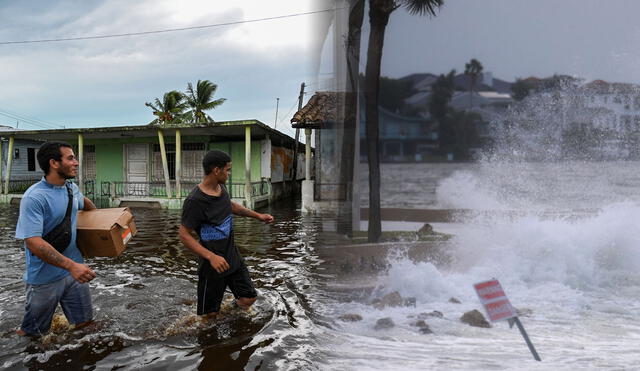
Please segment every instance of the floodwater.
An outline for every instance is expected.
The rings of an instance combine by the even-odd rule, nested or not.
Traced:
[[[134,210],[140,231],[126,252],[118,259],[90,259],[99,277],[91,283],[97,322],[94,327],[74,332],[62,325],[43,341],[29,342],[12,334],[21,319],[24,297],[22,248],[12,237],[17,211],[5,205],[0,211],[0,250],[4,263],[0,269],[0,367],[10,369],[189,369],[452,370],[617,370],[636,369],[640,361],[640,272],[640,162],[625,161],[609,162],[497,163],[459,164],[383,164],[382,207],[473,209],[491,212],[469,215],[451,223],[434,224],[435,230],[453,234],[448,241],[416,243],[414,238],[381,246],[344,246],[332,232],[331,218],[301,216],[297,203],[276,204],[269,209],[278,222],[270,227],[253,220],[235,218],[236,238],[260,293],[254,309],[245,314],[224,304],[220,319],[202,324],[195,316],[196,259],[183,248],[177,237],[178,211]],[[481,308],[472,284],[494,278],[498,278],[514,306],[521,310],[521,319],[543,362],[534,361],[517,329],[500,322],[487,329],[468,326],[458,320],[464,312]],[[375,301],[396,291],[403,299],[400,305],[379,306]],[[426,334],[417,323],[423,320],[434,333]],[[375,327],[381,319],[388,327]]]
[[[14,334],[22,318],[24,302],[24,284],[21,280],[24,267],[23,247],[13,237],[18,209],[8,206],[0,206],[0,253],[3,263],[0,268],[0,369],[171,369],[251,369],[316,368],[320,364],[314,332],[319,325],[313,310],[320,296],[317,292],[321,280],[316,269],[320,263],[315,253],[319,220],[313,217],[301,217],[295,202],[284,202],[265,210],[276,217],[275,225],[265,225],[252,219],[238,217],[234,221],[236,242],[245,258],[259,293],[255,306],[248,313],[230,307],[231,295],[227,293],[219,319],[203,323],[196,317],[196,258],[182,246],[177,234],[181,211],[133,209],[139,232],[119,258],[89,258],[88,263],[99,275],[90,283],[94,305],[96,323],[89,328],[72,331],[59,318],[55,319],[52,334],[39,341],[29,341]]]

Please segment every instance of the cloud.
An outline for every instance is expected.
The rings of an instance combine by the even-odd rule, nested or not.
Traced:
[[[212,112],[213,118],[236,119],[256,118],[265,122],[273,122],[275,111],[275,98],[280,97],[282,102],[293,101],[298,94],[299,84],[307,78],[311,57],[307,52],[310,15],[276,20],[194,30],[131,37],[39,44],[4,45],[0,54],[0,76],[4,89],[0,90],[0,107],[51,122],[59,122],[75,127],[122,124],[144,124],[152,119],[144,103],[162,95],[168,90],[185,90],[187,82],[208,79],[219,85],[217,96],[227,98],[227,102]],[[12,20],[25,13],[23,23],[14,21],[0,31],[0,40],[27,40],[115,34],[205,25],[276,16],[313,10],[311,1],[292,0],[269,3],[258,1],[235,1],[226,6],[210,1],[137,1],[112,0],[99,2],[69,1],[20,2],[0,3],[0,11]],[[14,124],[11,120],[0,117],[0,124]]]

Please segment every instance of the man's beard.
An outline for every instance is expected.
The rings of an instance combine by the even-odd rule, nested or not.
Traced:
[[[60,171],[57,171],[58,175],[66,180],[75,178],[76,177],[69,174],[64,173]]]

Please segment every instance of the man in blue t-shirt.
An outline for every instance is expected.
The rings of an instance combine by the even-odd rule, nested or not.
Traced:
[[[42,180],[32,186],[24,193],[20,205],[20,212],[16,228],[16,239],[24,240],[26,259],[26,270],[24,278],[26,282],[26,295],[25,314],[20,329],[16,332],[21,335],[36,336],[44,335],[50,328],[53,316],[59,303],[70,324],[79,327],[89,323],[93,318],[91,299],[87,283],[97,276],[94,271],[84,264],[82,256],[76,245],[76,220],[78,209],[91,210],[96,208],[94,204],[80,193],[78,187],[67,180],[76,177],[79,163],[70,144],[63,142],[47,142],[40,147],[37,154],[38,163],[45,175]],[[63,229],[70,233],[70,238],[53,238],[50,233],[60,224],[65,222],[65,218],[67,223]],[[70,220],[66,218],[71,194]]]

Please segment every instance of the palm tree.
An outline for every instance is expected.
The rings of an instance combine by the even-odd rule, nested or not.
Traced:
[[[223,98],[212,100],[218,86],[208,80],[198,80],[194,91],[192,84],[188,83],[186,94],[186,100],[191,109],[192,118],[194,123],[207,123],[214,122],[212,118],[203,111],[205,111],[213,109],[222,104],[227,99]]]
[[[364,17],[365,0],[349,0],[348,27],[346,50],[347,78],[345,82],[346,99],[344,107],[344,119],[339,182],[345,185],[344,203],[338,207],[338,221],[337,228],[339,233],[351,236],[353,231],[352,225],[353,213],[353,206],[354,188],[354,169],[356,141],[359,141],[359,133],[356,129],[358,117],[357,112],[359,99],[358,92],[360,58],[361,30]],[[357,213],[359,221],[359,207],[357,207]]]
[[[469,91],[470,101],[470,105],[469,109],[473,108],[472,107],[472,96],[477,80],[478,75],[482,72],[483,68],[482,64],[477,60],[472,58],[469,63],[465,63],[465,69],[464,74],[470,76],[470,86]]]
[[[391,13],[403,5],[407,8],[411,14],[424,15],[434,15],[437,8],[443,5],[444,0],[369,0],[369,9],[370,31],[368,43],[365,82],[365,101],[366,123],[367,150],[369,169],[369,219],[368,242],[377,242],[381,234],[380,199],[380,175],[378,146],[379,142],[379,117],[378,107],[380,70],[385,30]]]
[[[162,102],[156,97],[154,103],[147,102],[145,105],[153,110],[153,114],[158,117],[149,124],[153,125],[164,125],[180,123],[184,120],[185,116],[184,112],[188,107],[185,101],[185,98],[183,94],[174,90],[164,94]]]

